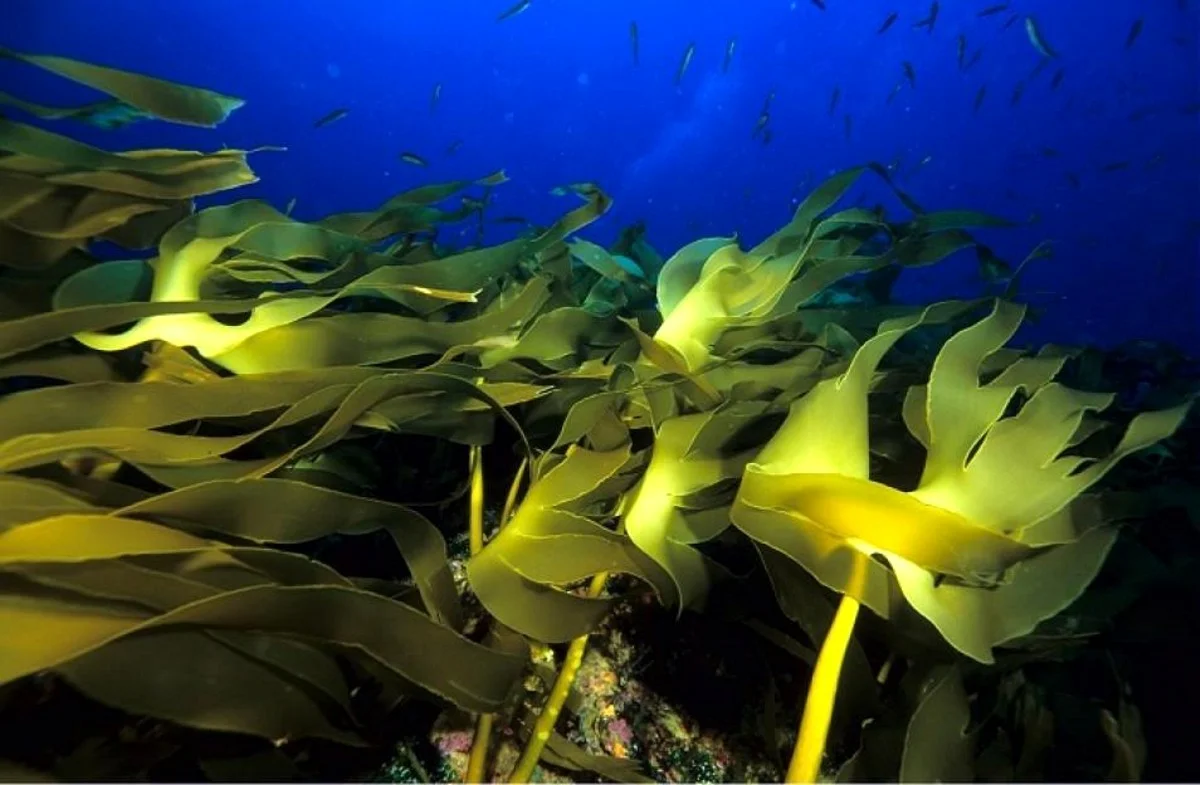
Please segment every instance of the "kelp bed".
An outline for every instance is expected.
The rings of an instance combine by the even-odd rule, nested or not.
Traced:
[[[971,211],[927,212],[874,164],[839,173],[812,191],[783,228],[748,250],[734,238],[698,239],[664,259],[633,226],[609,249],[574,236],[611,206],[597,184],[573,184],[579,207],[504,244],[454,249],[437,240],[439,226],[484,221],[489,195],[506,174],[407,190],[374,209],[303,222],[254,199],[195,210],[192,200],[255,181],[247,151],[100,150],[43,127],[0,118],[0,717],[0,776],[66,779],[739,779],[836,777],[843,780],[1137,779],[1147,758],[1140,711],[1124,676],[1147,646],[1170,645],[1120,620],[1170,620],[1182,638],[1188,627],[1161,593],[1187,598],[1198,511],[1194,364],[1150,346],[1109,354],[1067,347],[1005,348],[1028,310],[1016,302],[1018,275],[970,233],[1007,222]],[[41,118],[111,127],[148,118],[214,126],[242,103],[231,97],[76,61],[2,52],[108,94],[86,107],[52,108],[4,94],[2,101]],[[968,249],[1006,278],[1004,290],[978,298],[907,307],[887,296],[897,274]],[[878,177],[905,213],[838,205],[854,183]],[[806,706],[796,757],[787,765],[800,707]],[[93,254],[108,245],[131,252],[102,262]]]

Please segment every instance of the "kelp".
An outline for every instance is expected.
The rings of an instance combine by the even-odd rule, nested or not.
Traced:
[[[418,186],[370,208],[304,222],[254,199],[195,209],[191,200],[255,181],[246,151],[102,150],[29,125],[0,119],[0,126],[0,576],[0,688],[48,672],[98,703],[193,730],[242,734],[271,742],[281,757],[304,738],[355,746],[374,742],[370,721],[428,699],[506,721],[528,666],[526,643],[571,643],[571,666],[617,606],[644,595],[678,613],[701,611],[747,577],[724,560],[748,552],[795,633],[746,614],[747,623],[813,667],[796,772],[819,763],[829,727],[842,739],[867,719],[860,752],[840,771],[843,778],[969,779],[996,750],[970,722],[974,686],[999,662],[1065,645],[1042,625],[1083,593],[1115,544],[1118,523],[1138,514],[1124,496],[1092,491],[1120,460],[1173,434],[1189,408],[1183,404],[1134,415],[1121,436],[1108,426],[1115,397],[1056,382],[1079,352],[1051,346],[1037,352],[1004,349],[1026,312],[1012,302],[1017,274],[970,232],[1012,224],[972,210],[927,211],[877,164],[842,171],[816,187],[779,231],[745,249],[737,237],[701,238],[663,256],[634,225],[609,248],[574,235],[607,213],[613,200],[591,182],[570,187],[583,204],[509,242],[452,249],[435,240],[439,228],[468,220],[481,227],[489,196],[507,174]],[[2,94],[0,100],[45,120],[70,119],[107,126],[150,117],[214,126],[240,105],[238,99],[73,60],[1,53],[104,91],[111,99],[61,110]],[[896,274],[970,250],[1010,279],[1002,298],[911,305],[887,301]],[[569,667],[518,773],[545,762],[632,780],[635,765],[581,750],[552,731],[573,674]],[[1137,712],[1124,701],[1096,721],[1112,748],[1111,777],[1131,778],[1144,763]],[[869,169],[912,215],[838,205]],[[472,552],[465,562],[466,603],[454,578],[455,508],[469,491]],[[485,514],[489,482],[506,451],[519,465],[498,521]],[[332,544],[366,543],[389,576],[355,574],[353,561],[324,557]],[[102,239],[151,256],[96,262],[84,250]],[[413,446],[429,438],[454,459],[450,469]],[[893,475],[920,468],[911,491],[891,485]],[[859,604],[872,610],[874,627],[856,623]],[[415,489],[442,471],[445,487]]]
[[[146,117],[150,117],[204,127],[214,127],[228,117],[230,113],[244,105],[244,100],[207,90],[60,56],[24,54],[0,47],[0,57],[14,59],[108,94],[117,101],[91,104],[69,110],[41,111],[42,107],[22,101],[17,106],[45,119],[67,116],[104,127],[110,127]]]

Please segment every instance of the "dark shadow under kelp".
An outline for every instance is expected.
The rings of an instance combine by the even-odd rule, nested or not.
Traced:
[[[254,181],[247,150],[106,152],[37,126],[0,119],[0,545],[0,711],[15,729],[0,740],[0,775],[22,778],[251,780],[556,778],[564,781],[794,779],[901,780],[1170,779],[1188,771],[1167,751],[1178,732],[1150,675],[1195,641],[1197,486],[1196,362],[1162,347],[1135,343],[1118,351],[1004,348],[1026,313],[1016,286],[1026,262],[1009,266],[971,233],[1008,222],[978,212],[924,210],[875,163],[842,172],[815,188],[781,230],[747,250],[729,238],[701,238],[664,259],[634,225],[609,249],[573,236],[609,211],[611,199],[594,183],[571,185],[578,207],[503,244],[482,244],[483,215],[506,174],[411,189],[372,209],[303,223],[259,200],[196,209],[192,200]],[[212,127],[241,105],[240,99],[71,60],[4,52],[7,56],[101,90],[109,98],[79,108],[52,108],[9,96],[6,102],[43,120],[71,119],[107,127],[153,118]],[[969,249],[996,290],[981,298],[913,306],[890,299],[897,275]],[[907,213],[837,205],[860,178],[877,178]],[[481,234],[465,249],[438,243],[438,227],[472,221]],[[99,262],[88,250],[98,240],[130,250],[130,258]],[[807,701],[798,744],[794,719]]]

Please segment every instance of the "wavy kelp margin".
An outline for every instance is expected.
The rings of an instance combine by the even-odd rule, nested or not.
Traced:
[[[354,746],[376,741],[372,720],[428,699],[501,719],[530,741],[513,777],[527,777],[539,759],[629,775],[629,766],[580,751],[552,731],[559,712],[570,711],[574,677],[592,633],[623,598],[647,590],[678,612],[721,598],[731,574],[705,543],[754,543],[783,609],[822,653],[809,697],[827,704],[808,713],[798,752],[811,779],[832,711],[831,685],[853,698],[851,725],[891,706],[887,674],[877,679],[858,649],[827,631],[851,632],[828,598],[842,593],[936,655],[906,654],[902,744],[891,776],[946,779],[980,766],[962,720],[966,700],[960,669],[935,666],[951,647],[984,662],[1082,590],[1113,542],[1106,496],[1074,496],[1124,454],[1170,435],[1185,407],[1139,416],[1117,449],[1061,456],[1101,432],[1089,415],[1110,402],[1054,384],[1068,353],[1002,351],[1022,312],[989,299],[904,308],[871,295],[895,271],[980,245],[968,230],[1006,223],[976,212],[927,212],[897,189],[910,218],[836,205],[863,175],[888,176],[877,164],[848,170],[818,186],[781,230],[747,251],[725,237],[696,240],[664,261],[639,235],[608,249],[570,237],[609,210],[610,198],[592,183],[571,188],[583,203],[552,224],[502,244],[449,250],[429,238],[438,225],[480,218],[503,174],[412,189],[371,210],[302,223],[258,200],[193,210],[192,198],[254,181],[244,152],[102,151],[21,123],[1,121],[0,254],[0,304],[0,619],[0,689],[50,672],[97,702],[183,727],[256,736],[286,753],[316,738]],[[512,511],[466,564],[466,581],[493,622],[484,636],[462,603],[445,540],[454,527],[441,512],[462,498],[453,487],[437,505],[418,505],[416,488],[348,468],[344,457],[390,440],[421,438],[471,451],[472,520],[481,522],[482,455],[519,454],[531,477],[509,490]],[[11,55],[105,90],[137,111],[186,122],[224,119],[237,100],[63,59]],[[1017,511],[983,470],[1035,441],[1045,471],[1080,470],[1059,506]],[[563,667],[540,713],[517,701],[532,647],[571,642]],[[322,542],[362,539],[388,544],[392,574],[367,576],[320,558]],[[872,445],[866,395],[892,402],[919,446],[887,451]],[[872,451],[891,469],[929,454],[917,501],[867,477]],[[95,263],[85,249],[94,238],[155,250],[154,258]],[[907,337],[929,327],[953,333],[934,363]],[[1047,571],[1068,584],[1053,599],[1021,593]],[[848,675],[828,677],[829,641],[850,646]],[[1087,545],[1074,577],[1054,566]],[[1019,388],[1031,396],[1015,413],[1006,411]],[[24,763],[54,770],[48,757]]]

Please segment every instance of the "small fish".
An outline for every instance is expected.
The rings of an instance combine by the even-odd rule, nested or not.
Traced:
[[[1013,13],[1008,17],[1000,29],[1006,30],[1013,26],[1020,18],[1020,13]]]
[[[977,113],[983,104],[986,96],[987,88],[985,84],[978,89],[974,102],[973,109],[973,113]]]
[[[1129,164],[1129,161],[1115,161],[1107,164],[1102,167],[1102,171],[1107,173],[1119,171],[1128,168]]]
[[[349,112],[349,108],[336,108],[313,123],[313,128],[319,128],[324,127],[333,123],[347,116]]]
[[[967,47],[967,40],[965,34],[959,34],[956,39],[957,55],[957,65],[960,72],[964,70],[965,66]]]
[[[885,102],[890,105],[902,89],[903,87],[903,82],[897,82],[889,94]]]
[[[975,65],[979,62],[983,53],[982,47],[973,53],[962,68],[963,72],[967,72]]]
[[[835,86],[832,92],[828,109],[828,113],[832,115],[836,109],[840,100],[841,93],[840,86]]]
[[[629,32],[633,65],[639,66],[639,33],[638,26],[636,21],[631,21],[629,28]]]
[[[1001,3],[984,8],[977,13],[977,17],[986,17],[1000,13],[1008,9],[1009,5],[1008,3]]]
[[[1065,73],[1064,69],[1059,68],[1052,77],[1050,84],[1050,89],[1053,90],[1058,88],[1062,83]]]
[[[731,38],[728,42],[726,48],[722,68],[723,73],[727,72],[732,62],[737,44],[737,38]]]
[[[509,18],[514,17],[522,13],[528,9],[532,3],[532,0],[520,0],[516,4],[512,6],[497,17],[497,21],[502,21]]]
[[[521,216],[511,215],[505,215],[492,220],[492,223],[501,224],[516,224],[531,225],[531,222],[527,219]]]
[[[811,0],[811,3],[819,9],[819,10],[824,11],[826,10],[826,5],[824,0]]]
[[[1052,147],[1047,147],[1042,148],[1040,152],[1045,157],[1058,157],[1060,154],[1058,150]]]
[[[1125,42],[1125,49],[1127,50],[1131,48],[1141,34],[1143,27],[1143,18],[1138,18],[1132,23]]]
[[[1064,176],[1073,189],[1078,189],[1081,187],[1081,181],[1077,174],[1068,171],[1064,173]]]
[[[443,86],[440,82],[435,84],[432,91],[430,103],[430,109],[431,113],[435,111],[440,101]]]
[[[768,127],[763,130],[762,135],[762,142],[764,146],[769,145],[773,138],[773,134],[772,130]]]
[[[464,140],[460,139],[456,139],[446,148],[445,155],[453,155],[462,147]]]
[[[905,77],[905,78],[915,90],[916,84],[916,76],[914,67],[910,61],[903,61],[902,65]]]
[[[297,203],[297,197],[292,197],[288,202],[285,208],[284,214],[290,217]]]
[[[429,164],[421,157],[414,153],[405,151],[399,154],[398,158],[401,161],[416,166],[425,167]]]
[[[1030,42],[1037,51],[1043,56],[1049,58],[1054,58],[1058,56],[1056,52],[1047,43],[1041,33],[1033,17],[1028,15],[1025,19],[1025,28]]]
[[[881,25],[877,30],[877,34],[882,34],[889,30],[898,18],[898,12],[893,11],[886,17]]]
[[[844,118],[844,135],[847,140],[851,139],[853,128],[853,119],[850,114],[846,114]]]
[[[1018,81],[1015,86],[1010,102],[1010,106],[1017,106],[1021,101],[1025,87],[1025,83],[1021,81]]]
[[[693,41],[686,48],[677,69],[674,82],[677,87],[681,84],[695,52],[696,45]]]
[[[939,14],[939,4],[938,0],[933,0],[928,16],[913,25],[914,29],[925,27],[930,34],[932,34]]]

